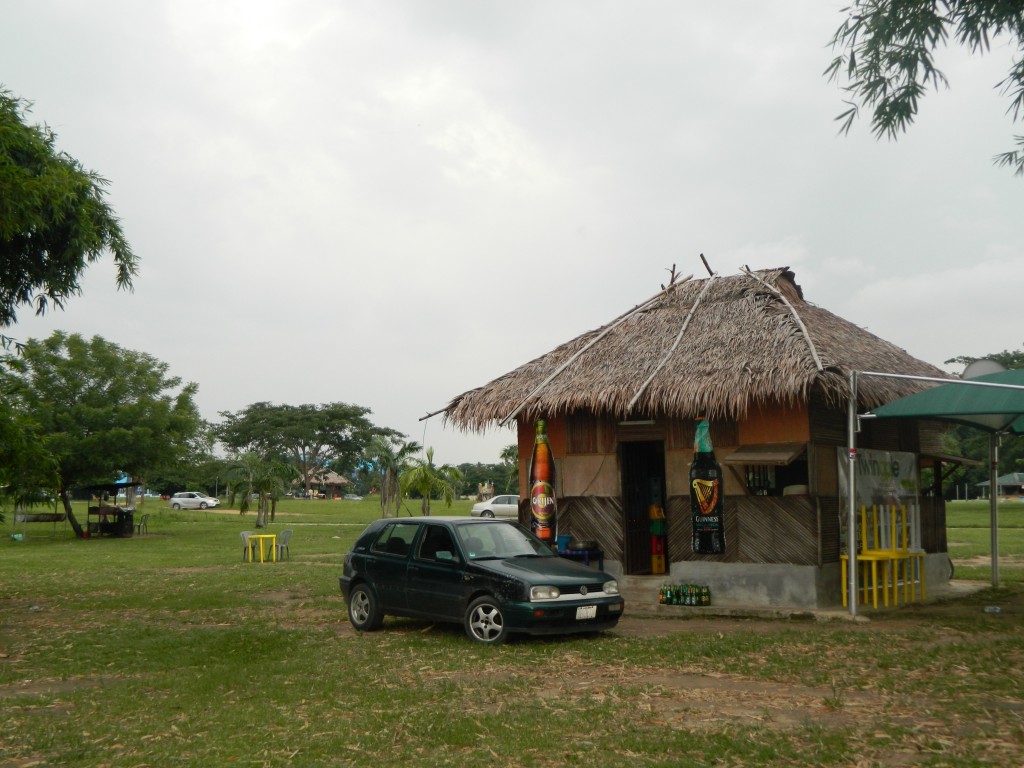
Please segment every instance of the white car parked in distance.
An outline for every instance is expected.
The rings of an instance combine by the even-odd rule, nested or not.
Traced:
[[[175,510],[184,509],[202,509],[213,508],[219,506],[219,499],[208,496],[201,492],[188,491],[176,493],[170,498],[170,507]]]
[[[470,516],[492,518],[518,518],[519,500],[519,495],[497,495],[485,501],[475,504],[471,510]]]

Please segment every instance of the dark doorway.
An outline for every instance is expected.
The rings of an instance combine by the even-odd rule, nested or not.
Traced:
[[[653,503],[664,507],[665,472],[664,465],[664,443],[660,441],[620,442],[624,519],[624,569],[626,574],[652,574],[649,508]]]

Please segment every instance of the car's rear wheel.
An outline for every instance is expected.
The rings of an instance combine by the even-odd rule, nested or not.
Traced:
[[[500,604],[492,596],[483,596],[472,602],[467,610],[464,623],[466,634],[474,641],[487,644],[500,644],[506,640],[508,634]]]
[[[202,510],[206,510],[208,506],[206,502],[201,502],[198,507]]]
[[[365,585],[361,584],[354,587],[349,596],[348,605],[350,622],[355,629],[361,631],[372,631],[378,629],[382,624],[383,616],[374,593]]]
[[[481,517],[488,518],[494,518],[494,515],[493,511],[489,510],[485,510],[481,512]]]
[[[180,504],[176,503],[175,503],[171,505],[173,510],[180,510],[181,508]]]

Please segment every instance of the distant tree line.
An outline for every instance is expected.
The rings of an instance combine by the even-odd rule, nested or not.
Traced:
[[[274,520],[277,502],[288,492],[319,490],[332,472],[347,479],[355,493],[380,493],[383,515],[397,515],[404,499],[416,499],[420,513],[430,514],[430,501],[450,503],[455,497],[474,494],[480,483],[492,483],[503,491],[514,484],[515,457],[495,465],[467,464],[457,467],[435,463],[433,450],[408,441],[397,431],[372,424],[369,408],[342,402],[294,405],[257,402],[237,412],[221,412],[222,421],[214,426],[201,418],[194,400],[198,386],[169,375],[167,365],[147,354],[122,348],[104,339],[57,332],[44,341],[30,340],[0,354],[0,509],[43,503],[47,493],[55,491],[75,533],[84,534],[71,506],[72,498],[89,498],[94,489],[127,475],[135,485],[167,495],[182,490],[198,490],[225,497],[243,513],[255,507],[257,528]]]

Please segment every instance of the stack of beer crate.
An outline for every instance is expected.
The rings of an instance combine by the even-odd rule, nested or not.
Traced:
[[[651,568],[652,574],[664,574],[666,570],[666,545],[667,527],[663,509],[660,505],[652,504],[649,508],[649,512],[651,543]]]

